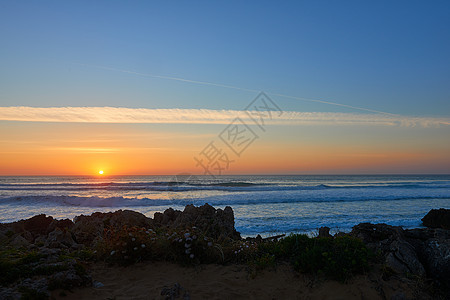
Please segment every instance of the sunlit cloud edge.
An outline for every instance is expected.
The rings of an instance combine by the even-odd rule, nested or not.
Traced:
[[[227,110],[195,109],[156,109],[113,107],[37,107],[16,106],[12,107],[0,107],[0,121],[48,122],[102,123],[146,123],[169,124],[227,124],[237,118],[250,125],[256,122],[262,122],[266,125],[369,125],[419,127],[437,127],[450,125],[450,118],[422,117],[415,117],[395,115],[352,113],[286,111],[282,112]]]

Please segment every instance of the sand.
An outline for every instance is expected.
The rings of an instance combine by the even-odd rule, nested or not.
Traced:
[[[394,296],[403,299],[400,294],[412,298],[414,291],[414,282],[405,279],[394,277],[388,280],[384,280],[380,277],[381,272],[375,270],[366,275],[355,276],[345,284],[330,280],[322,280],[295,272],[289,265],[282,265],[272,269],[251,273],[245,265],[232,265],[228,266],[216,265],[203,265],[195,267],[184,267],[174,264],[163,262],[145,262],[126,267],[111,266],[101,263],[96,263],[88,267],[94,281],[100,282],[105,286],[76,289],[71,292],[65,291],[66,296],[61,296],[59,291],[54,291],[52,296],[57,299],[164,299],[161,293],[164,287],[173,287],[175,283],[179,283],[189,294],[191,299],[390,299]],[[182,294],[179,299],[183,299]]]

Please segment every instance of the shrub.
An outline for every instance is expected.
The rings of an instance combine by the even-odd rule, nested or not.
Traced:
[[[261,256],[269,254],[274,255],[277,260],[287,260],[291,262],[296,270],[309,273],[318,274],[322,274],[329,278],[344,281],[354,274],[361,273],[369,268],[368,263],[371,255],[366,247],[361,240],[347,236],[332,238],[311,238],[305,235],[293,234],[277,242],[264,242],[259,247],[259,252]]]

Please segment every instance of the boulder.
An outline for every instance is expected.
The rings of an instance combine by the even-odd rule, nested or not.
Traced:
[[[428,212],[422,219],[423,225],[427,227],[434,228],[440,228],[450,230],[450,209],[447,209],[441,208],[439,209],[433,209]]]
[[[436,279],[439,281],[447,284],[447,288],[450,288],[450,239],[431,239],[426,242],[424,249],[424,255],[425,265],[430,276],[431,277]]]
[[[130,227],[142,227],[149,228],[153,226],[153,220],[138,212],[127,210],[119,210],[115,212],[104,213],[96,212],[89,216],[81,215],[75,218],[73,227],[71,229],[77,243],[88,245],[94,244],[101,239],[105,229],[110,228],[119,229],[125,226]]]
[[[187,205],[183,212],[170,208],[164,211],[164,213],[155,213],[154,220],[156,226],[165,226],[173,228],[181,228],[196,227],[205,234],[213,238],[223,238],[240,239],[240,234],[235,230],[234,215],[232,208],[228,206],[223,209],[216,209],[208,204],[204,204],[204,205],[197,207],[193,205]]]
[[[162,225],[168,225],[173,223],[178,217],[181,213],[181,211],[175,210],[171,208],[169,208],[165,210],[164,213],[160,213],[158,212],[154,214],[154,220],[155,224]]]
[[[77,245],[73,239],[71,234],[69,231],[65,230],[61,230],[58,226],[55,230],[48,234],[48,238],[45,242],[45,246],[51,248],[78,248]]]
[[[403,229],[398,226],[394,226],[383,224],[378,224],[362,223],[353,227],[350,235],[360,238],[364,243],[376,253],[380,253],[384,258],[385,263],[395,271],[398,273],[407,273],[421,276],[425,275],[425,269],[418,256],[415,247],[405,239],[405,235]]]
[[[12,230],[17,233],[29,232],[35,237],[39,235],[43,235],[49,233],[49,225],[55,220],[50,216],[47,217],[45,214],[40,214],[25,220],[21,220],[10,224]]]
[[[16,248],[26,248],[30,246],[30,244],[26,239],[19,235],[18,234],[10,243],[10,245]]]
[[[321,238],[330,238],[333,236],[329,233],[330,229],[329,227],[321,227],[320,226],[319,231],[318,237]]]
[[[394,240],[390,245],[390,252],[386,256],[385,260],[387,265],[391,267],[395,272],[400,273],[407,274],[407,273],[421,276],[425,276],[425,270],[417,255],[413,246],[407,242],[403,240]]]

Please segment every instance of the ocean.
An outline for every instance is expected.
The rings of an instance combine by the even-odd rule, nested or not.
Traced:
[[[432,208],[450,208],[450,175],[359,175],[345,176],[341,175],[269,176],[222,176],[214,178],[199,176],[180,175],[176,176],[111,176],[99,177],[77,176],[32,176],[0,177],[0,222],[9,222],[31,217],[42,213],[58,218],[72,218],[81,214],[90,214],[97,211],[105,212],[126,209],[138,211],[150,217],[156,212],[161,212],[170,207],[181,210],[188,204],[200,205],[207,203],[217,208],[232,207],[235,215],[236,229],[245,237],[259,234],[266,236],[292,232],[314,234],[320,226],[329,226],[332,232],[343,231],[350,231],[352,226],[362,222],[383,223],[411,228],[422,226],[420,219]]]

